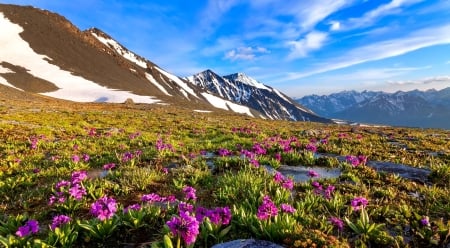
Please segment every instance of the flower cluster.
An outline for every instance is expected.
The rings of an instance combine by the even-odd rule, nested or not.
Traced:
[[[368,203],[368,200],[366,198],[362,197],[355,197],[355,198],[351,200],[351,205],[354,211],[358,211],[362,208],[366,207]]]
[[[187,201],[191,200],[195,201],[197,198],[196,193],[196,189],[192,188],[194,187],[187,186],[183,188],[183,191],[185,195],[185,200]]]
[[[19,227],[15,234],[20,237],[24,237],[30,235],[30,233],[35,234],[39,231],[39,225],[38,221],[34,220],[28,220],[25,224],[25,225]]]
[[[275,216],[278,215],[278,209],[277,207],[273,202],[267,194],[266,196],[264,196],[262,204],[259,207],[257,213],[257,218],[260,220],[265,220]]]
[[[294,186],[294,184],[293,180],[289,178],[285,178],[280,172],[276,172],[273,178],[275,183],[281,184],[282,187],[289,190],[292,190]]]
[[[116,213],[117,209],[117,204],[115,200],[115,199],[106,196],[102,196],[104,197],[100,198],[95,202],[91,205],[90,213],[102,221],[112,218],[112,216]]]
[[[310,184],[314,187],[314,193],[318,195],[322,195],[323,197],[327,199],[331,199],[331,197],[335,189],[335,186],[331,185],[329,185],[324,189],[323,185],[316,181],[315,181]]]
[[[56,228],[61,226],[71,221],[71,218],[69,216],[63,215],[58,215],[53,218],[51,226],[51,230],[55,230]]]
[[[157,151],[161,152],[164,151],[168,151],[173,152],[175,151],[172,145],[173,144],[165,143],[163,142],[162,138],[159,138],[156,142],[155,148],[156,146]]]
[[[188,246],[195,243],[197,236],[199,233],[199,227],[200,223],[195,217],[191,216],[186,212],[180,212],[180,216],[174,216],[168,221],[166,223],[170,230],[173,236],[180,237],[184,240],[185,244]]]
[[[353,166],[354,167],[356,167],[360,165],[365,165],[367,162],[367,157],[363,155],[354,156],[352,155],[347,155],[345,158],[347,162]]]
[[[230,223],[231,219],[231,212],[229,207],[217,207],[213,209],[209,209],[201,207],[197,207],[196,209],[195,216],[198,221],[201,222],[203,221],[205,217],[209,218],[209,219],[213,224],[218,225],[227,225]]]
[[[142,201],[149,204],[157,202],[173,202],[176,200],[175,196],[171,195],[166,197],[163,197],[155,193],[149,193],[151,194],[146,194],[141,197],[141,201]]]
[[[87,194],[86,190],[82,184],[82,182],[88,178],[86,171],[74,171],[71,176],[71,181],[62,180],[56,183],[54,195],[51,196],[48,205],[52,205],[56,203],[64,203],[68,197],[70,197],[78,201],[79,201]]]
[[[336,217],[330,217],[329,219],[330,223],[336,227],[339,231],[343,231],[344,227],[344,222],[340,219]]]

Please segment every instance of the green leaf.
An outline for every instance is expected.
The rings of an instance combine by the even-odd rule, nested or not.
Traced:
[[[164,247],[167,248],[173,248],[173,246],[172,241],[168,235],[164,235],[163,239],[164,241]]]
[[[231,229],[232,227],[230,224],[229,226],[220,231],[219,236],[220,239],[226,236]]]

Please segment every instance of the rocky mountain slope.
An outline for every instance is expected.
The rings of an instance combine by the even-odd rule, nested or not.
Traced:
[[[417,90],[406,92],[401,91],[393,93],[377,92],[365,91],[361,92],[351,91],[346,91],[325,96],[310,95],[296,100],[317,113],[326,117],[349,120],[356,122],[361,122],[403,126],[418,127],[443,128],[450,129],[450,87],[440,90],[435,90],[421,91]]]
[[[263,84],[248,76],[243,73],[236,73],[222,77],[210,70],[207,70],[186,78],[190,82],[204,89],[213,94],[217,94],[221,97],[236,103],[244,105],[256,110],[263,114],[263,118],[274,119],[281,119],[299,121],[310,121],[329,122],[329,120],[318,116],[308,109],[302,106],[290,98],[279,91],[269,86]]]

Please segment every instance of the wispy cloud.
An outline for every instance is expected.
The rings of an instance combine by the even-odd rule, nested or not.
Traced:
[[[401,13],[403,7],[406,7],[423,1],[425,0],[391,0],[389,3],[381,5],[374,9],[365,13],[364,15],[358,18],[350,18],[346,23],[342,25],[344,29],[348,30],[349,29],[353,29],[357,28],[370,26],[374,24],[377,20],[383,17],[388,15]]]
[[[291,60],[307,56],[309,52],[319,49],[323,46],[326,41],[328,36],[327,33],[315,31],[311,31],[313,32],[308,33],[304,38],[297,41],[291,41],[287,43],[291,47],[291,51],[287,59]]]
[[[320,65],[307,72],[301,72],[289,73],[287,78],[284,80],[290,80],[302,78],[321,73],[344,68],[354,65],[370,61],[373,61],[405,54],[412,51],[431,46],[450,43],[450,23],[445,25],[426,29],[422,29],[400,38],[387,40],[360,47],[355,48],[335,59],[330,60],[326,63]]]
[[[239,60],[254,60],[258,56],[260,55],[270,53],[268,52],[270,51],[263,47],[238,47],[240,48],[233,49],[229,51],[226,53],[224,58],[232,61]]]
[[[368,81],[374,81],[387,80],[403,75],[407,74],[414,71],[424,70],[432,68],[431,66],[425,66],[423,67],[395,67],[373,68],[363,69],[352,72],[346,73],[341,73],[337,76],[335,75],[320,77],[321,80],[338,82],[357,81],[361,82]]]

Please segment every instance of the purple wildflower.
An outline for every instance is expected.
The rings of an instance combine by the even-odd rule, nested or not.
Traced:
[[[71,180],[73,184],[77,184],[81,182],[86,179],[87,179],[87,172],[85,171],[76,171],[74,172],[73,172],[71,176]]]
[[[187,201],[191,200],[195,201],[197,199],[196,194],[196,189],[192,187],[188,186],[187,186],[183,188],[183,192],[185,193],[185,200]]]
[[[355,198],[351,200],[351,206],[353,207],[354,211],[358,211],[362,208],[368,205],[368,200],[366,198],[362,197],[355,197]]]
[[[250,165],[251,164],[257,168],[259,168],[260,165],[258,160],[254,159],[250,159],[249,163],[250,161]]]
[[[117,204],[115,200],[115,199],[105,196],[101,198],[100,198],[95,202],[91,205],[91,209],[90,210],[91,214],[98,218],[99,220],[103,221],[109,219],[114,215],[117,210]]]
[[[322,185],[318,182],[317,181],[313,181],[311,184],[314,188],[322,190],[320,189],[322,189]]]
[[[169,169],[165,167],[165,168],[162,169],[162,170],[164,174],[168,174],[169,173]]]
[[[421,225],[424,226],[430,226],[429,218],[428,216],[424,216],[420,221]]]
[[[151,194],[146,194],[141,197],[141,201],[149,203],[158,202],[162,201],[161,200],[161,196],[157,195],[159,194],[153,193],[149,193]]]
[[[281,161],[281,153],[276,153],[274,156],[275,160],[280,161]]]
[[[220,148],[218,151],[218,155],[222,157],[229,156],[233,155],[232,154],[231,151],[227,150],[229,149],[224,148]]]
[[[289,190],[292,190],[294,186],[294,181],[293,183],[292,179],[289,178],[287,179],[282,183],[282,187]]]
[[[35,234],[39,231],[39,225],[38,221],[34,220],[28,220],[25,225],[19,227],[15,234],[20,237],[24,237],[30,235],[30,233]]]
[[[330,199],[333,192],[334,192],[335,188],[335,187],[336,186],[330,185],[325,189],[324,194],[324,196],[326,199]]]
[[[182,212],[186,212],[193,213],[194,209],[194,206],[191,204],[184,202],[180,202],[178,206],[178,209],[180,213]]]
[[[359,159],[355,156],[351,155],[347,155],[345,158],[347,162],[353,166],[354,167],[358,166],[360,164]]]
[[[274,203],[272,201],[268,195],[264,196],[262,204],[259,206],[257,214],[257,218],[260,220],[265,220],[275,216],[278,215],[278,209]]]
[[[73,155],[72,158],[72,162],[77,163],[80,161],[80,157],[77,155]]]
[[[280,172],[276,172],[273,178],[274,180],[274,182],[279,183],[281,183],[284,179],[284,177]]]
[[[319,175],[316,171],[312,170],[309,170],[308,172],[308,176],[312,178],[315,177],[319,177]]]
[[[292,205],[286,204],[281,204],[281,210],[285,213],[293,213],[297,210],[291,206]]]
[[[176,216],[172,217],[172,219],[166,222],[166,223],[170,230],[173,236],[180,237],[184,240],[185,244],[188,246],[191,244],[195,243],[197,235],[199,234],[199,223],[195,218],[186,213],[182,212],[181,211],[180,216]]]
[[[56,228],[61,226],[71,221],[71,218],[69,216],[63,215],[58,215],[53,218],[51,226],[51,230],[55,230]]]
[[[141,205],[139,204],[133,204],[123,209],[124,214],[125,213],[128,213],[130,209],[131,210],[137,211],[141,209]]]
[[[315,153],[317,150],[317,148],[315,144],[311,143],[310,143],[308,144],[307,144],[305,149],[308,151]]]
[[[90,156],[88,154],[84,154],[83,153],[82,158],[84,162],[88,162],[90,160]]]
[[[363,155],[358,155],[358,158],[357,156],[360,165],[365,165],[367,162],[367,158],[368,160],[367,156]]]
[[[133,160],[133,154],[130,152],[125,152],[122,156],[122,162],[127,162],[131,160],[132,158]]]
[[[31,137],[30,140],[30,147],[32,150],[36,150],[38,147],[38,138],[34,137]]]
[[[207,217],[208,213],[209,210],[206,208],[199,206],[198,206],[195,211],[195,216],[198,222],[203,222],[204,218]]]
[[[215,209],[207,211],[207,212],[206,216],[210,219],[211,223],[215,224],[216,225],[222,224],[223,225],[227,225],[230,223],[231,217],[231,212],[229,207],[216,207]]]
[[[116,165],[114,164],[116,163],[106,163],[108,164],[104,164],[103,167],[104,170],[110,170],[114,169]]]
[[[62,181],[57,182],[55,186],[55,190],[58,192],[61,192],[61,188],[68,186],[70,186],[70,182],[64,180],[60,180]]]
[[[344,227],[344,224],[342,220],[336,217],[330,217],[329,220],[331,223],[333,225],[338,228],[339,231],[342,231]]]
[[[86,189],[79,184],[76,184],[69,189],[69,194],[74,198],[77,200],[81,200],[83,196],[87,194],[86,191]]]

